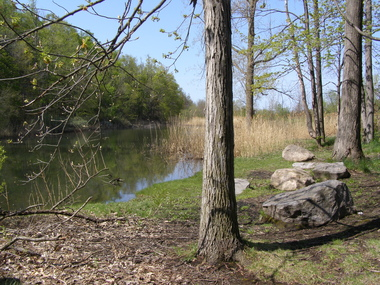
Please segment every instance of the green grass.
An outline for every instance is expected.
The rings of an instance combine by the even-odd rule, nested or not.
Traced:
[[[281,152],[277,152],[271,154],[247,158],[239,157],[235,158],[235,177],[239,177],[243,178],[247,176],[252,170],[259,169],[269,171],[274,171],[279,168],[285,168],[292,167],[292,162],[287,161],[282,158]]]
[[[105,216],[114,215],[121,216],[136,215],[141,217],[162,219],[167,220],[181,220],[196,219],[199,215],[201,194],[202,182],[202,173],[200,172],[189,178],[156,184],[138,192],[135,199],[127,202],[123,202],[104,204],[99,203],[86,205],[84,210],[96,216]]]
[[[189,244],[185,247],[175,247],[174,250],[178,256],[179,255],[185,262],[190,262],[194,260],[196,257],[197,256],[198,244],[197,242],[194,242]]]
[[[275,249],[261,248],[260,246],[252,247],[246,250],[246,254],[250,261],[247,267],[253,273],[262,281],[273,282],[273,281],[294,284],[326,284],[330,283],[335,284],[380,284],[380,274],[377,266],[380,247],[380,240],[369,239],[364,244],[359,240],[353,240],[347,241],[339,240],[335,240],[330,243],[320,246],[311,252],[295,251],[283,249]]]

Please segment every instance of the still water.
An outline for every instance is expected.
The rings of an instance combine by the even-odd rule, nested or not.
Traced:
[[[103,132],[100,140],[101,152],[97,157],[97,164],[101,169],[104,165],[108,168],[95,178],[90,180],[84,188],[79,190],[73,197],[74,202],[84,202],[90,195],[92,198],[91,202],[100,202],[104,203],[126,201],[133,199],[138,191],[157,183],[189,177],[202,169],[202,162],[198,160],[176,160],[164,158],[158,151],[152,151],[152,145],[157,143],[165,137],[165,130],[133,129]],[[81,153],[76,153],[75,147],[81,138],[78,134],[66,134],[59,146],[61,161],[56,160],[49,167],[46,175],[40,177],[31,183],[24,183],[27,174],[39,171],[39,164],[35,164],[40,160],[47,161],[53,151],[54,147],[47,147],[35,152],[30,151],[36,142],[26,141],[22,144],[3,144],[6,151],[7,159],[0,173],[0,179],[6,183],[7,199],[4,194],[0,198],[0,208],[21,209],[36,203],[53,203],[68,194],[72,187],[64,169],[73,169],[69,165],[80,163],[81,159]],[[74,174],[73,180],[77,179]]]

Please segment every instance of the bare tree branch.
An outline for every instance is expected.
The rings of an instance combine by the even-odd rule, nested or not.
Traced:
[[[54,241],[56,241],[62,239],[60,235],[58,235],[58,236],[50,238],[46,237],[40,238],[35,238],[20,236],[14,238],[9,242],[0,247],[0,251],[3,251],[7,249],[16,242],[19,241],[39,242]]]

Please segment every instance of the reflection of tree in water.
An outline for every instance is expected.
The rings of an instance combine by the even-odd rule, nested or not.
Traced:
[[[120,130],[105,132],[102,136],[102,154],[106,165],[109,170],[92,180],[75,195],[75,202],[82,202],[92,195],[92,202],[119,201],[129,200],[134,197],[134,193],[155,183],[188,177],[201,169],[201,162],[194,163],[188,160],[179,161],[166,159],[158,153],[150,149],[151,144],[162,138],[166,133],[162,130],[157,131],[147,130]],[[36,153],[29,152],[30,148],[29,143],[18,145],[7,145],[7,154],[9,158],[3,169],[2,174],[8,185],[9,199],[18,209],[30,205],[31,192],[37,190],[40,202],[44,195],[56,199],[65,195],[68,182],[64,174],[62,162],[69,168],[71,162],[77,163],[81,160],[75,145],[79,144],[80,137],[69,133],[61,145],[60,152],[62,159],[61,163],[57,161],[50,165],[45,175],[37,180],[37,185],[29,184],[23,185],[19,182],[25,179],[24,175],[36,170],[36,165],[32,164],[43,154],[46,159],[49,155],[49,151]]]
[[[183,162],[175,160],[168,160],[158,152],[151,151],[150,147],[151,143],[165,134],[161,131],[157,132],[150,130],[128,130],[119,132],[115,135],[110,133],[109,138],[110,142],[107,142],[107,150],[103,153],[108,167],[112,175],[112,179],[121,178],[120,182],[110,190],[113,194],[109,199],[101,199],[108,201],[123,201],[129,199],[134,196],[129,195],[156,183],[182,178],[190,176],[199,170],[199,162],[196,168],[192,169],[191,161]],[[133,136],[128,134],[133,133]],[[186,166],[190,169],[185,169]]]

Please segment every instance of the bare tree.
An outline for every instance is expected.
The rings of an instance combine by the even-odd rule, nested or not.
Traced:
[[[307,96],[306,89],[303,72],[302,70],[300,57],[299,53],[300,53],[297,42],[295,31],[296,28],[290,16],[290,14],[287,0],[285,0],[285,8],[287,19],[289,25],[290,39],[292,46],[293,56],[295,68],[297,75],[298,80],[301,94],[301,99],[304,112],[306,116],[306,122],[309,135],[316,140],[317,136],[313,126],[312,119],[312,115],[309,109],[307,102]]]
[[[315,51],[315,60],[316,90],[317,94],[316,94],[318,114],[318,120],[317,124],[319,129],[321,142],[324,143],[325,141],[324,117],[323,98],[323,92],[322,69],[322,55],[321,32],[321,21],[319,5],[319,0],[313,0],[313,19],[315,39],[314,49]]]
[[[206,55],[206,128],[204,158],[202,203],[198,247],[198,254],[204,257],[207,261],[212,263],[225,260],[231,260],[242,247],[237,220],[237,211],[234,180],[234,144],[233,121],[232,66],[231,43],[231,9],[229,0],[204,0],[205,37]]]
[[[281,71],[277,68],[280,64],[279,58],[284,55],[288,47],[288,41],[284,39],[284,32],[287,26],[279,25],[272,26],[271,20],[267,23],[271,26],[264,29],[265,25],[259,22],[261,20],[266,21],[270,15],[280,14],[281,11],[271,9],[266,6],[266,0],[259,5],[259,0],[242,0],[238,1],[233,1],[233,17],[232,21],[235,28],[236,33],[233,46],[233,64],[236,71],[234,77],[241,85],[245,95],[245,108],[246,124],[249,129],[252,119],[255,113],[254,104],[255,99],[260,95],[265,95],[270,91],[274,91],[290,97],[288,93],[276,87],[276,81],[289,72],[285,69]],[[241,31],[242,26],[248,31],[245,33]],[[256,29],[256,22],[261,24]]]
[[[314,116],[315,138],[316,142],[321,146],[321,130],[319,122],[320,122],[320,118],[319,105],[318,107],[319,102],[317,92],[316,75],[316,71],[314,62],[313,49],[313,44],[311,40],[309,35],[311,35],[310,20],[308,2],[307,0],[303,0],[304,12],[305,18],[304,22],[306,35],[307,35],[306,44],[307,59],[309,70],[309,74],[311,83],[312,105],[313,112]],[[320,90],[322,90],[321,88],[320,86]]]
[[[254,114],[253,101],[253,93],[254,77],[255,71],[254,73],[255,65],[254,51],[253,49],[255,42],[255,19],[256,7],[258,0],[249,0],[248,2],[249,8],[247,12],[248,14],[248,35],[247,58],[247,66],[245,87],[246,103],[246,120],[247,126],[250,126]]]

